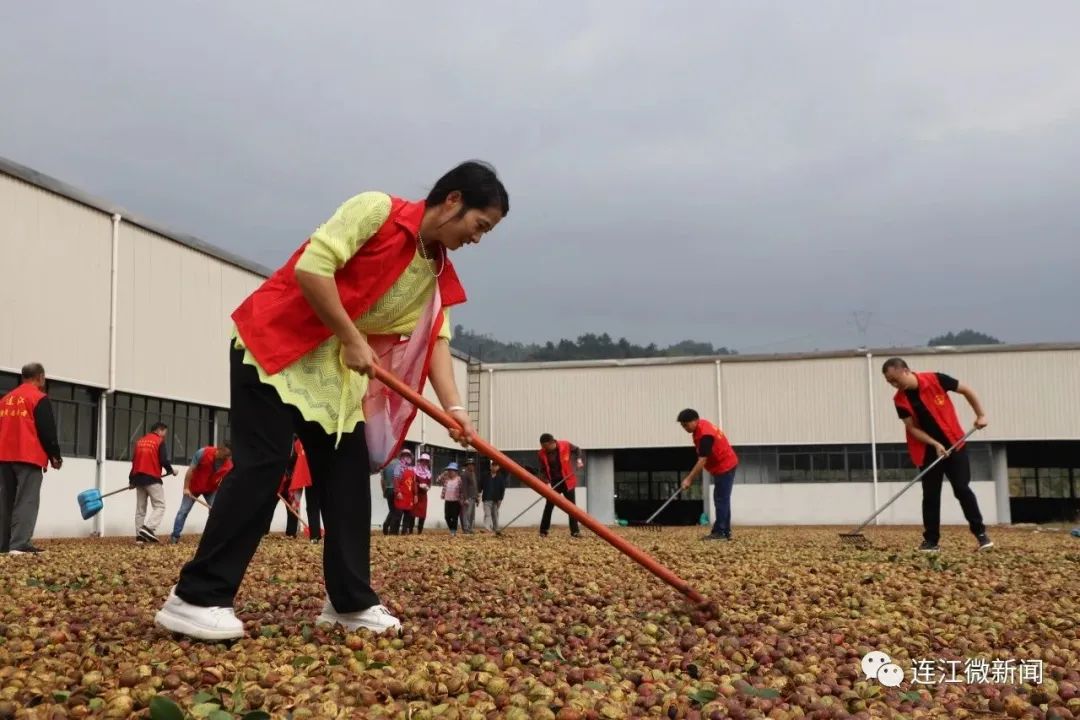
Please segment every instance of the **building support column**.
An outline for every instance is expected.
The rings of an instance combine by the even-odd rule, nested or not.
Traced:
[[[994,481],[997,513],[998,524],[1007,525],[1011,524],[1010,490],[1009,483],[1007,449],[1003,443],[996,443],[991,446],[991,474]]]

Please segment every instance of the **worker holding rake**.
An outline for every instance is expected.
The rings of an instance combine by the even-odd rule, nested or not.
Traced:
[[[677,420],[685,431],[692,435],[698,459],[695,465],[681,483],[681,491],[689,489],[696,477],[704,470],[708,471],[713,480],[714,524],[710,533],[701,539],[706,540],[731,541],[730,500],[738,462],[738,458],[727,437],[721,430],[707,420],[700,418],[696,410],[688,408],[678,413]]]
[[[267,280],[234,311],[235,330],[230,346],[231,419],[234,471],[218,493],[198,548],[155,618],[167,630],[206,640],[238,638],[245,632],[231,605],[278,501],[277,490],[289,459],[294,431],[299,436],[307,454],[313,487],[326,527],[322,560],[328,598],[316,622],[378,632],[400,629],[400,622],[382,605],[370,582],[370,487],[365,477],[382,469],[400,449],[418,407],[375,377],[377,367],[385,370],[418,398],[429,376],[444,413],[457,424],[450,436],[467,447],[475,434],[454,380],[446,309],[467,299],[447,253],[477,242],[509,213],[508,194],[493,169],[482,163],[466,161],[441,177],[424,200],[412,202],[378,192],[364,192],[349,199]]]
[[[980,402],[973,390],[946,374],[933,372],[913,372],[902,358],[894,357],[885,362],[882,369],[885,380],[896,389],[894,404],[899,417],[904,423],[909,454],[915,466],[924,471],[938,456],[948,456],[927,472],[921,482],[923,490],[922,511],[924,530],[924,540],[919,549],[924,552],[937,552],[939,548],[941,491],[944,477],[948,478],[978,544],[976,549],[984,550],[993,546],[985,528],[976,497],[970,486],[971,478],[970,462],[962,439],[965,434],[948,393],[955,392],[965,396],[976,416],[974,426],[979,429],[986,427],[987,420]],[[954,443],[959,445],[950,451]]]

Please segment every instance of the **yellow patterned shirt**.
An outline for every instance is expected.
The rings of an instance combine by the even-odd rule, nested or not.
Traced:
[[[340,362],[341,342],[334,335],[277,374],[268,375],[244,346],[234,326],[233,335],[236,348],[244,350],[244,362],[257,368],[261,381],[274,387],[284,402],[297,408],[306,420],[319,423],[328,434],[351,432],[364,418],[361,401],[367,387],[367,377],[346,369]],[[309,244],[297,262],[296,269],[331,278],[388,219],[391,207],[391,198],[382,192],[365,192],[350,198],[339,207],[332,217],[311,235]],[[423,257],[418,248],[411,263],[390,289],[355,321],[361,333],[409,335],[413,332],[435,288],[435,265]],[[448,310],[444,309],[444,320],[439,337],[450,339],[450,323]]]

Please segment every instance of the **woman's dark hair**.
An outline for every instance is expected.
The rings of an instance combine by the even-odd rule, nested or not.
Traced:
[[[485,209],[489,207],[497,207],[504,218],[509,212],[509,199],[505,188],[497,176],[493,167],[486,163],[476,160],[463,162],[448,172],[439,179],[426,198],[426,204],[430,206],[442,204],[451,192],[458,191],[462,194],[463,206],[462,212],[471,209]]]
[[[539,442],[542,444],[548,442],[556,441],[553,435],[549,433],[545,433],[540,436]]]

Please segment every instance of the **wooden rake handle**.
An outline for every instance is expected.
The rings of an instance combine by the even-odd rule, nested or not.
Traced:
[[[539,493],[600,537],[695,603],[704,604],[707,599],[685,581],[642,550],[615,533],[527,471],[521,466],[478,436],[472,436],[470,443],[477,451],[506,469],[518,479]],[[373,366],[374,377],[451,431],[461,431],[461,425],[450,415],[422,396],[391,373],[378,366]]]

